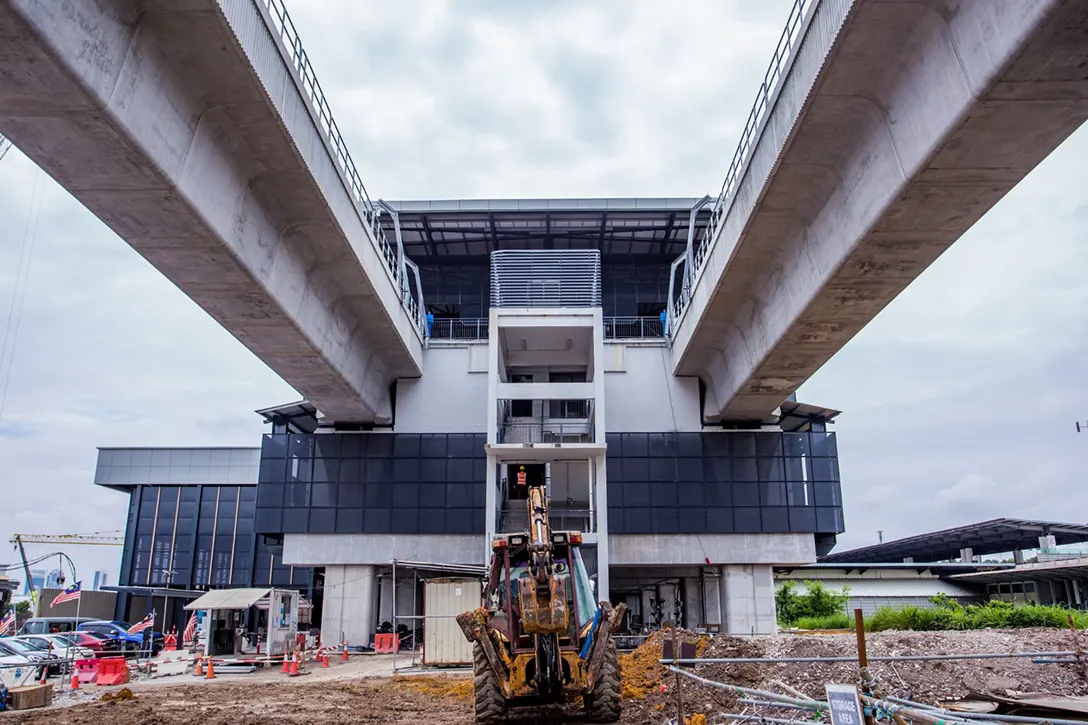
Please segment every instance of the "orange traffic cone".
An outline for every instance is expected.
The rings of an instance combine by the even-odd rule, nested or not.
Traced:
[[[347,662],[349,658],[348,653],[347,645],[348,644],[344,643],[342,651],[342,655],[341,660],[343,662]]]
[[[286,652],[283,657],[282,667],[281,672],[288,675],[290,667],[290,657]]]
[[[200,677],[204,676],[203,661],[201,656],[197,656],[194,672],[194,676]]]
[[[78,690],[80,687],[80,682],[79,678],[78,673],[73,671],[70,684],[72,690]]]
[[[324,653],[321,658],[321,668],[329,668],[329,659],[327,653]]]
[[[44,686],[47,682],[48,676],[48,666],[42,666],[41,674],[39,684]]]
[[[298,676],[299,672],[299,665],[298,656],[297,652],[296,652],[291,662],[289,673],[289,676]]]
[[[205,679],[210,680],[215,679],[214,668],[214,659],[209,658]]]

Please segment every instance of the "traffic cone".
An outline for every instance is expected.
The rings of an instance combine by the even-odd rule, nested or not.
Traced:
[[[348,644],[344,643],[342,651],[342,655],[341,660],[343,662],[347,662],[349,658],[348,653],[347,645]]]
[[[80,682],[79,678],[78,673],[73,671],[70,684],[72,691],[80,689]]]
[[[283,657],[283,660],[281,672],[288,675],[290,667],[290,657],[286,652]]]
[[[204,677],[203,661],[201,656],[197,656],[194,672],[194,676],[200,677]]]
[[[299,672],[299,664],[297,651],[294,657],[291,662],[289,676],[298,676]]]
[[[41,674],[39,684],[44,686],[47,682],[48,676],[48,666],[42,666]]]
[[[321,668],[329,668],[329,659],[327,653],[324,653],[321,658]]]
[[[210,680],[215,679],[214,668],[214,659],[209,658],[205,679]]]

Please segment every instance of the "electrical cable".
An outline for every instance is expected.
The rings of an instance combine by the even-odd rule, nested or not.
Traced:
[[[31,196],[31,203],[18,263],[14,288],[2,347],[0,347],[0,372],[4,377],[3,385],[0,389],[0,421],[2,423],[17,344],[23,308],[36,239],[44,191],[44,173],[38,168]],[[7,351],[9,335],[11,339],[11,350],[5,372],[2,358]],[[25,269],[23,265],[24,255],[26,259]],[[14,329],[11,327],[14,318]]]

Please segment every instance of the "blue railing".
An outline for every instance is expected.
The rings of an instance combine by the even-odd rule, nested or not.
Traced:
[[[719,195],[712,210],[710,220],[695,244],[692,268],[684,270],[686,284],[682,285],[676,300],[671,300],[673,328],[678,324],[690,301],[698,275],[702,270],[711,248],[717,238],[719,229],[736,195],[773,104],[775,96],[785,79],[808,18],[821,0],[794,0],[786,25],[781,35],[744,127]]]
[[[261,13],[274,37],[279,39],[300,84],[300,90],[311,106],[317,125],[325,137],[330,154],[339,168],[344,186],[355,201],[361,205],[366,222],[370,229],[381,257],[392,275],[395,285],[401,285],[398,294],[402,303],[415,322],[421,334],[425,334],[424,314],[417,297],[404,282],[404,272],[398,269],[397,249],[386,236],[380,224],[380,211],[371,200],[348,150],[296,29],[282,0],[253,0],[268,12]]]

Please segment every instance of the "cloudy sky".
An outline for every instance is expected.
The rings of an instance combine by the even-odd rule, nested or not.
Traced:
[[[533,5],[465,0],[456,3],[411,1],[302,3],[289,6],[372,197],[411,198],[626,196],[698,196],[718,190],[761,77],[791,2],[557,2]],[[1073,421],[1088,418],[1088,194],[1088,129],[1081,129],[1050,157],[804,387],[801,399],[844,410],[838,426],[848,532],[841,538],[843,548],[944,526],[1004,515],[1083,521],[1088,504],[1084,475],[1088,433],[1076,435]],[[7,330],[0,379],[0,538],[18,532],[89,532],[121,529],[126,497],[91,485],[97,446],[256,445],[264,428],[252,410],[296,398],[294,392],[26,158],[15,150],[0,162],[0,331]],[[114,576],[120,550],[72,550],[82,573],[105,567]]]

